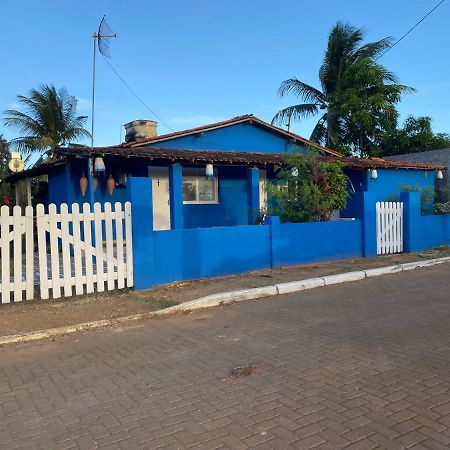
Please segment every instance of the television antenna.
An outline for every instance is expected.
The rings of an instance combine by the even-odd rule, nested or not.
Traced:
[[[92,90],[92,104],[91,127],[91,147],[93,151],[94,145],[94,123],[95,101],[95,93],[96,71],[96,49],[98,48],[99,52],[106,58],[110,59],[110,53],[109,48],[111,39],[117,37],[117,33],[116,33],[110,28],[105,19],[104,15],[99,26],[98,31],[93,33],[93,67]]]

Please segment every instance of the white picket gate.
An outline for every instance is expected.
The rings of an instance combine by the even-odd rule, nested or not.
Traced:
[[[1,303],[10,303],[12,291],[14,302],[22,301],[24,290],[26,300],[32,299],[34,295],[34,270],[33,253],[34,245],[33,208],[29,206],[25,208],[25,215],[22,215],[22,210],[20,206],[14,206],[12,216],[10,213],[9,207],[4,205],[0,210],[0,255],[1,275],[0,282]],[[23,236],[25,234],[25,243],[24,241]]]
[[[77,295],[133,286],[133,265],[132,244],[131,205],[128,201],[123,207],[121,203],[116,202],[113,211],[110,203],[100,204],[95,202],[93,212],[88,203],[84,204],[81,211],[78,204],[73,204],[70,211],[67,204],[62,204],[58,213],[56,205],[51,204],[46,213],[43,205],[37,205],[35,218],[32,206],[26,207],[24,216],[19,206],[14,207],[12,217],[7,206],[3,206],[0,211],[0,260],[1,270],[0,285],[1,303],[10,303],[12,291],[14,302],[23,300],[23,290],[27,299],[32,299],[34,295],[34,286],[38,280],[41,299],[56,298]],[[37,236],[37,255],[34,250],[34,232],[35,228]],[[39,273],[36,281],[35,268]]]
[[[377,245],[377,254],[389,254],[403,252],[403,202],[376,202],[376,223]]]
[[[61,204],[59,214],[54,204],[50,205],[46,215],[42,204],[37,206],[37,228],[39,255],[39,265],[41,298],[45,299],[49,298],[49,289],[52,289],[52,298],[60,298],[62,289],[64,298],[73,295],[73,286],[77,295],[83,294],[84,286],[88,293],[110,290],[133,286],[131,215],[131,204],[127,202],[124,209],[118,201],[113,212],[110,203],[105,203],[103,212],[100,203],[95,203],[93,213],[86,202],[81,213],[78,204],[73,204],[70,213],[67,204]],[[47,233],[50,246],[50,255],[47,251]]]

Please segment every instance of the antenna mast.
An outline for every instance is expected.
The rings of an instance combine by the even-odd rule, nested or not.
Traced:
[[[288,114],[288,121],[286,125],[287,127],[287,131],[290,131],[291,121],[292,112],[291,110]]]
[[[97,45],[100,53],[106,58],[110,58],[109,47],[111,38],[116,38],[117,34],[113,32],[106,22],[104,15],[99,26],[98,31],[93,33],[93,66],[92,89],[92,103],[91,126],[91,147],[93,151],[94,145],[94,124],[95,102],[95,92],[96,70],[96,49]],[[91,174],[93,169],[90,166]],[[90,164],[92,166],[92,160]]]

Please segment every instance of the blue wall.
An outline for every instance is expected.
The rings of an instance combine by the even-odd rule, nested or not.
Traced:
[[[406,192],[401,194],[401,200],[404,204],[404,249],[408,252],[420,251],[421,250],[450,244],[450,215],[430,215],[422,216],[421,211],[420,192]]]
[[[269,250],[270,238],[270,230],[268,226],[243,226],[239,227],[206,228],[162,231],[153,232],[155,269],[154,270],[154,281],[156,285],[169,283],[175,281],[202,278],[232,274],[270,267],[270,254]]]
[[[297,151],[304,149],[304,145],[298,145],[288,142],[288,139],[254,124],[252,125],[248,124],[238,124],[205,132],[201,135],[193,135],[177,137],[163,141],[147,144],[146,145],[152,147],[183,149],[191,149],[232,151],[247,152],[272,153],[283,153]]]
[[[218,167],[219,179],[218,184],[219,204],[183,204],[184,224],[185,228],[242,225],[248,225],[247,176],[247,167]],[[83,198],[80,188],[80,178],[83,172],[87,176],[87,160],[73,159],[67,164],[66,169],[62,168],[49,174],[49,203],[54,203],[58,205],[62,203],[76,203],[81,204],[89,202],[88,192]],[[111,171],[117,181],[118,171],[131,173],[135,176],[142,177],[148,177],[149,161],[129,160],[124,162],[116,159],[113,163],[106,161],[107,171],[99,176],[98,186],[94,194],[95,202],[106,203],[124,202],[128,200],[127,186],[119,186],[115,188],[111,197],[107,188],[107,180]]]
[[[399,170],[393,170],[379,169],[377,180],[368,180],[368,191],[376,193],[376,201],[386,201],[394,195],[399,202],[400,197],[400,193],[402,190],[402,185],[411,186],[418,186],[422,189],[430,186],[434,193],[434,174],[431,170],[426,177],[425,175],[428,171],[416,170],[407,170],[403,169]],[[367,172],[368,177],[370,177],[369,173]]]
[[[159,231],[153,232],[154,272],[153,281],[155,285],[164,284],[176,281],[211,277],[238,273],[290,264],[295,264],[326,260],[332,260],[362,256],[362,230],[360,221],[343,221],[341,222],[330,222],[264,225]],[[346,236],[345,242],[341,236]]]
[[[57,205],[68,202],[68,191],[67,187],[68,183],[68,173],[64,167],[56,169],[50,172],[48,176],[48,199],[49,203],[53,203]]]
[[[356,191],[356,195],[350,192],[346,208],[341,213],[341,217],[350,217],[361,218],[362,210],[360,202],[361,198],[357,194],[364,191],[371,194],[371,198],[374,202],[383,201],[400,201],[400,195],[404,186],[414,187],[417,186],[422,190],[428,187],[434,192],[435,186],[434,173],[431,171],[425,176],[426,171],[420,170],[412,170],[400,169],[394,170],[378,169],[378,178],[375,180],[370,179],[370,172],[365,170],[361,171],[351,170],[345,171],[353,186]]]
[[[88,191],[83,198],[80,188],[80,179],[83,173],[87,176],[88,172],[87,165],[87,160],[81,159],[70,159],[65,168],[63,168],[50,172],[48,177],[49,183],[49,203],[54,203],[58,205],[62,203],[66,203],[70,204],[75,203],[81,204],[89,202],[89,198]],[[124,203],[127,199],[127,191],[125,186],[117,186],[114,190],[111,196],[107,188],[107,180],[111,172],[117,181],[119,171],[125,173],[131,173],[135,176],[148,176],[148,162],[143,163],[138,160],[120,160],[116,159],[111,162],[106,160],[107,171],[103,174],[99,175],[99,181],[98,186],[94,194],[94,201],[102,203],[109,202],[113,204],[116,202]]]
[[[352,221],[322,222],[293,224],[295,223],[282,224],[273,226],[272,239],[273,267],[278,267],[284,265],[303,263],[327,260],[333,260],[357,257],[363,257],[361,221],[356,220]]]
[[[186,228],[210,227],[217,226],[248,225],[247,180],[247,169],[244,167],[218,167],[218,184],[219,204],[202,204],[204,205],[186,204],[183,205],[184,215],[184,224]]]
[[[176,281],[212,277],[292,264],[296,264],[376,255],[376,234],[375,193],[361,191],[355,196],[361,206],[363,220],[288,224],[280,224],[278,217],[269,217],[267,225],[240,226],[211,228],[177,229],[165,231],[153,231],[152,227],[151,186],[150,179],[133,179],[130,180],[132,188],[129,192],[132,205],[134,269],[139,289]],[[404,251],[414,251],[450,243],[450,216],[420,216],[420,193],[416,192],[401,193],[401,199],[404,203]]]

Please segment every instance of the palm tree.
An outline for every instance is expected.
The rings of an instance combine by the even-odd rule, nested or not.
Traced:
[[[58,148],[76,140],[90,137],[90,133],[83,127],[87,117],[76,115],[77,100],[64,88],[57,91],[53,85],[41,85],[39,89],[32,89],[29,97],[17,95],[18,103],[23,107],[23,111],[11,110],[5,110],[4,125],[19,129],[22,136],[11,140],[10,145],[23,152],[27,155],[34,153],[38,153],[47,157],[53,157]]]
[[[344,77],[349,68],[360,61],[369,60],[381,71],[384,82],[389,84],[398,83],[395,75],[376,63],[376,59],[392,45],[392,38],[388,37],[375,42],[362,45],[364,30],[339,22],[332,29],[328,38],[328,43],[323,62],[319,70],[320,90],[295,78],[291,78],[283,81],[278,91],[281,97],[291,94],[295,95],[301,99],[301,103],[283,109],[276,114],[272,120],[273,124],[283,125],[288,120],[297,120],[321,114],[318,122],[312,132],[310,139],[321,144],[339,148],[339,140],[345,129],[345,119],[340,110],[339,98],[342,91],[348,84],[348,78]],[[397,85],[400,90],[408,90],[405,86]],[[356,79],[351,81],[357,83]]]

